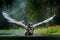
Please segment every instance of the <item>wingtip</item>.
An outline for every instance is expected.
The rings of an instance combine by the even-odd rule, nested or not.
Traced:
[[[54,16],[56,16],[55,14]]]
[[[3,17],[4,16],[7,16],[8,14],[4,12],[2,12]]]
[[[1,13],[4,15],[7,13],[3,12]]]

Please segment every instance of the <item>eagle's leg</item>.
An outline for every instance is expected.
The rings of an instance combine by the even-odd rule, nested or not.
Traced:
[[[32,36],[34,34],[30,32],[25,32],[25,36]]]

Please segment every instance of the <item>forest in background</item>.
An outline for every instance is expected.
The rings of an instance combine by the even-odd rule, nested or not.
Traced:
[[[55,13],[56,16],[53,20],[48,23],[42,25],[43,27],[47,26],[60,25],[60,14],[59,16],[60,10],[60,0],[0,0],[0,29],[11,29],[11,28],[15,29],[20,27],[14,24],[8,23],[6,19],[2,16],[2,11],[6,12],[11,15],[11,17],[19,21],[24,20],[25,24],[27,24],[29,22],[37,23],[42,21],[54,15]],[[24,5],[22,4],[20,3],[24,3]],[[26,4],[25,5],[25,3],[26,3]]]

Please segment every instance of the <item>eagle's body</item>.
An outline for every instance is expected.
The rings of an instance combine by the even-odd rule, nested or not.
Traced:
[[[33,32],[34,28],[29,25],[31,24],[28,24],[28,27],[24,30],[26,30],[25,34],[26,36],[31,35],[33,35]]]

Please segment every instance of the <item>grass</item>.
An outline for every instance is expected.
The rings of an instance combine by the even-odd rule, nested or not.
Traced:
[[[60,25],[58,26],[54,27],[56,26],[54,26],[46,28],[35,28],[34,33],[35,34],[60,34]],[[18,28],[20,29],[16,29],[4,30],[0,30],[0,34],[23,34],[25,30],[22,28]]]
[[[0,34],[23,34],[24,30],[23,28],[18,28],[20,29],[16,29],[4,30],[0,30]]]
[[[60,25],[58,26],[54,27],[56,26],[54,26],[46,28],[41,28],[34,31],[35,34],[60,34]]]

